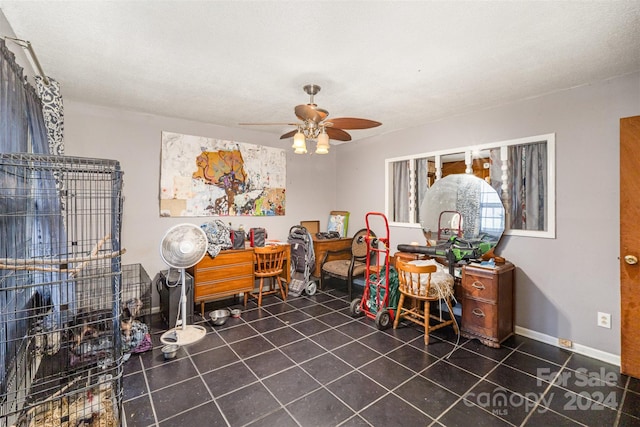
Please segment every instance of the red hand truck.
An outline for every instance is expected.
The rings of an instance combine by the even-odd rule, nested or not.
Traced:
[[[382,213],[370,212],[365,217],[367,230],[367,234],[363,237],[367,245],[366,272],[365,286],[362,298],[354,298],[350,305],[350,312],[353,317],[364,315],[375,320],[376,327],[381,330],[388,328],[393,323],[396,307],[389,307],[389,278],[390,274],[389,267],[389,228],[386,216]],[[371,224],[374,220],[376,224],[383,222],[385,232],[384,236],[377,236],[372,230]]]

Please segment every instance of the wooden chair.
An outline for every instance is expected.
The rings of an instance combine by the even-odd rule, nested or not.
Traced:
[[[258,306],[261,306],[263,296],[273,294],[280,292],[283,300],[286,300],[287,292],[287,285],[285,279],[282,277],[284,261],[287,247],[283,245],[270,245],[263,247],[254,247],[254,260],[255,264],[254,277],[259,279],[259,284],[258,291],[246,292],[244,299],[245,307],[249,296],[258,299]],[[265,279],[270,279],[269,289],[265,291],[264,283]]]
[[[432,283],[432,274],[437,271],[436,265],[415,265],[398,259],[395,264],[398,274],[400,297],[393,326],[396,330],[401,318],[424,326],[425,331],[424,344],[429,345],[429,333],[444,326],[453,325],[454,331],[458,334],[458,327],[455,321],[450,300],[453,295],[453,282],[445,281],[438,283]],[[442,317],[430,314],[430,302],[444,300],[449,311],[450,320],[443,320]],[[439,321],[434,326],[430,326],[430,318]],[[407,302],[411,303],[409,308],[404,307]],[[407,297],[412,301],[406,301]]]
[[[331,277],[346,281],[350,301],[352,298],[352,287],[353,279],[360,276],[364,276],[366,272],[367,244],[364,238],[367,234],[367,229],[360,229],[354,236],[350,247],[339,251],[327,251],[322,261],[320,269],[320,289],[324,288],[325,277]],[[370,237],[376,237],[372,232]],[[343,258],[348,257],[348,259]]]

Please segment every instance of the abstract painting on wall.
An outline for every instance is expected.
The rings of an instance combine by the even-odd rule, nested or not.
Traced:
[[[172,217],[229,216],[249,215],[254,216],[285,215],[286,152],[282,149],[232,141],[167,132],[162,132],[162,145],[160,179],[160,216]]]

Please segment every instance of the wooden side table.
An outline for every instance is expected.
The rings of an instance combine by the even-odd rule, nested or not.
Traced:
[[[204,317],[204,306],[206,302],[224,297],[233,296],[241,293],[250,292],[254,289],[254,249],[249,247],[244,249],[234,250],[223,250],[214,259],[207,254],[199,263],[186,270],[194,277],[194,303],[199,304],[202,317]],[[282,275],[288,284],[290,280],[290,245],[286,244],[287,248],[285,255],[285,267]]]
[[[499,348],[501,342],[513,334],[514,328],[513,298],[514,294],[514,265],[509,262],[502,264],[496,264],[496,268],[487,268],[470,265],[465,265],[462,269],[462,317],[461,334],[467,338],[477,338],[484,344],[491,347]]]

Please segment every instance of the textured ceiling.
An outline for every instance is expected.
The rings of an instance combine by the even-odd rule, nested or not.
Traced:
[[[383,122],[380,128],[350,131],[354,139],[418,125],[454,115],[550,93],[640,70],[640,1],[463,2],[279,1],[0,1],[0,6],[17,37],[31,42],[46,74],[60,81],[64,98],[123,109],[182,118],[233,127],[242,122],[295,122],[294,107],[310,100],[301,87],[313,82],[323,88],[314,100],[333,117],[361,117]],[[292,127],[275,125],[251,128],[280,135]]]

